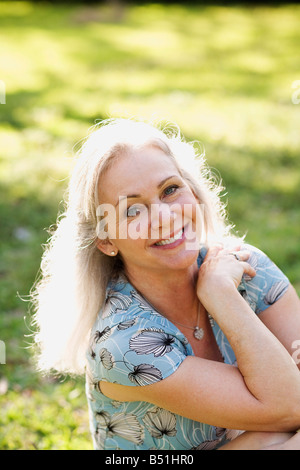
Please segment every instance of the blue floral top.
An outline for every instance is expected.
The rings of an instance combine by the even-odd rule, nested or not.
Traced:
[[[154,310],[125,278],[121,277],[118,281],[109,285],[105,304],[99,314],[92,331],[89,350],[87,352],[87,377],[86,388],[91,420],[90,424],[95,449],[119,450],[148,450],[152,449],[171,450],[214,449],[222,445],[229,439],[236,437],[237,432],[197,422],[175,414],[146,402],[117,402],[102,395],[97,383],[102,380],[129,386],[142,386],[154,383],[167,377],[175,371],[188,355],[194,355],[191,345],[181,331],[166,318]],[[288,288],[289,282],[286,277],[264,253],[246,244],[252,255],[248,261],[258,272],[254,278],[244,276],[239,288],[241,294],[253,310],[258,314],[278,300]],[[227,339],[216,322],[212,322],[213,331],[225,363],[234,364],[236,360],[234,353]],[[201,248],[197,262],[200,266],[208,250]]]

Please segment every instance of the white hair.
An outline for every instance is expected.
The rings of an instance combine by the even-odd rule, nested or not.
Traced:
[[[86,351],[88,347],[90,331],[105,300],[107,284],[112,277],[118,274],[122,266],[118,257],[110,257],[101,252],[96,245],[97,208],[99,203],[98,197],[101,178],[108,167],[114,163],[115,159],[126,151],[141,148],[147,145],[153,145],[161,149],[172,159],[181,175],[204,206],[206,241],[207,245],[230,237],[231,226],[227,223],[225,210],[220,198],[220,192],[223,188],[216,181],[206,164],[204,154],[196,150],[195,143],[187,143],[183,138],[177,126],[160,127],[147,123],[130,119],[108,119],[94,126],[93,131],[84,142],[77,156],[77,162],[72,173],[65,203],[65,212],[59,216],[55,230],[45,247],[40,270],[40,278],[32,288],[32,300],[34,308],[33,323],[36,329],[35,342],[38,347],[38,368],[46,372],[55,371],[63,373],[80,374],[84,373]]]

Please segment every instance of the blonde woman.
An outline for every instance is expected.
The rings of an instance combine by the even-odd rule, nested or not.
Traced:
[[[87,396],[91,414],[91,429],[95,449],[227,449],[300,448],[300,435],[294,432],[300,425],[300,374],[292,357],[293,345],[300,337],[300,303],[296,293],[284,274],[260,251],[232,235],[219,196],[219,190],[208,170],[203,155],[197,155],[194,145],[184,141],[178,129],[160,129],[149,124],[132,120],[117,119],[105,121],[96,127],[83,145],[70,180],[66,210],[61,216],[43,257],[40,282],[35,286],[34,299],[36,307],[35,320],[38,330],[36,341],[39,347],[39,367],[44,370],[87,375]]]

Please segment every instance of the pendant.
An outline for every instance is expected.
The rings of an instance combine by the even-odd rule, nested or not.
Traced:
[[[198,325],[196,328],[195,326],[194,333],[193,332],[194,336],[197,340],[202,340],[204,336],[204,332],[203,328],[199,328]]]

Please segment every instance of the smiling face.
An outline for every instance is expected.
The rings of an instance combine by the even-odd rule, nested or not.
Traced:
[[[197,222],[201,209],[199,203],[188,185],[182,177],[171,158],[160,149],[153,146],[148,146],[137,151],[124,153],[105,172],[100,179],[99,196],[100,203],[116,208],[117,218],[108,218],[108,240],[98,240],[98,248],[108,255],[120,253],[127,273],[146,274],[149,269],[161,272],[165,270],[180,270],[185,269],[194,264],[198,254],[199,239],[195,236]]]

